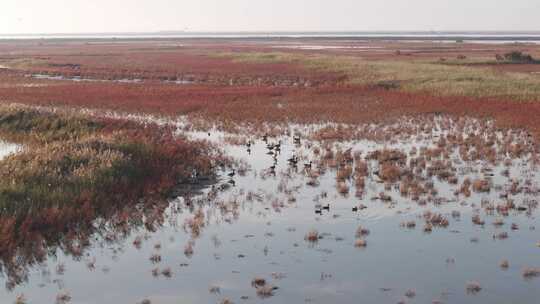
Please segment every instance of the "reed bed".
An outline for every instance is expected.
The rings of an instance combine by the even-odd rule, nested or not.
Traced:
[[[0,229],[2,233],[0,240],[0,256],[4,270],[13,275],[14,284],[24,278],[17,274],[19,265],[12,264],[14,255],[27,251],[29,259],[42,259],[45,254],[43,245],[61,244],[72,255],[81,256],[85,246],[85,240],[97,229],[92,225],[97,218],[111,221],[113,226],[125,227],[128,222],[140,217],[137,212],[150,212],[154,207],[165,204],[166,199],[178,185],[213,178],[215,165],[220,153],[206,143],[189,141],[174,134],[172,128],[124,121],[41,111],[26,107],[15,107],[0,108],[0,134],[23,145],[22,151],[9,156],[0,161]],[[145,224],[152,228],[155,217],[149,215]],[[146,205],[144,210],[138,211],[132,207]],[[152,260],[159,261],[157,254]]]

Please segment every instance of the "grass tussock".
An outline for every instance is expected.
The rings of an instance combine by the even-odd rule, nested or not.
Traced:
[[[3,137],[16,141],[26,141],[49,142],[80,138],[106,128],[108,122],[94,120],[80,116],[62,115],[44,111],[40,111],[27,108],[7,106],[0,107],[0,129]]]
[[[314,230],[311,230],[306,234],[304,239],[309,242],[314,243],[318,241],[319,239],[319,235],[318,231]]]
[[[0,109],[0,135],[15,140],[23,145],[22,151],[0,160],[0,257],[4,268],[9,272],[11,266],[18,270],[12,255],[24,248],[28,249],[28,259],[44,258],[43,241],[49,245],[65,242],[62,246],[74,254],[81,255],[84,244],[72,240],[92,233],[94,220],[99,218],[125,224],[130,221],[125,209],[137,210],[132,206],[162,201],[181,183],[192,182],[196,179],[209,178],[213,175],[213,157],[218,155],[214,149],[204,143],[192,142],[174,135],[172,128],[138,124],[131,122],[40,111],[24,107],[5,107]]]
[[[198,155],[209,155],[210,151],[205,147],[193,146],[185,140],[175,138],[170,134],[163,137],[158,127],[138,130],[120,130],[107,134],[92,133],[82,138],[73,138],[62,135],[66,130],[60,129],[59,134],[52,132],[44,135],[45,144],[32,144],[21,152],[7,158],[0,162],[0,206],[3,216],[12,216],[18,219],[28,216],[35,220],[36,216],[43,215],[41,211],[48,210],[53,213],[57,210],[93,208],[98,204],[108,204],[112,193],[122,196],[139,196],[146,193],[166,193],[177,183],[188,180],[195,169],[199,175],[209,175],[211,167],[210,161]],[[32,137],[37,137],[41,132],[34,129],[27,134]],[[56,116],[51,116],[51,120],[59,121]],[[34,114],[22,116],[31,119]],[[0,121],[0,131],[5,126]],[[20,133],[27,133],[24,128]],[[85,126],[83,132],[88,132]]]
[[[466,284],[466,290],[468,294],[475,294],[479,293],[482,289],[482,288],[479,282],[475,281],[471,281]]]

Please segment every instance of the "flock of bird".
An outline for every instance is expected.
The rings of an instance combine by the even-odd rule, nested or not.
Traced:
[[[267,150],[266,154],[272,157],[273,161],[272,165],[268,168],[267,173],[271,174],[275,176],[276,174],[276,169],[278,162],[278,158],[281,153],[282,143],[281,139],[274,143],[269,143],[269,137],[266,133],[262,138],[262,140],[266,145]],[[293,153],[291,157],[287,159],[288,165],[296,170],[300,161],[298,156]],[[319,204],[315,206],[315,213],[321,215],[325,212],[330,212],[330,204],[322,205]],[[232,169],[227,175],[229,179],[228,183],[234,187],[236,183],[234,179],[237,173],[235,169]],[[252,149],[255,144],[254,140],[249,140],[245,145],[248,154],[251,155]],[[296,134],[293,138],[293,144],[297,147],[301,145],[301,137]],[[311,161],[303,163],[304,171],[310,171],[314,163]],[[357,212],[368,207],[363,205],[352,207],[352,212]]]

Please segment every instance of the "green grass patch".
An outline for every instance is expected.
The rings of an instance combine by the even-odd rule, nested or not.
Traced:
[[[321,71],[344,73],[348,78],[349,84],[370,85],[378,85],[382,83],[399,83],[399,89],[411,92],[425,92],[436,95],[451,96],[490,97],[502,97],[520,101],[540,100],[540,79],[531,74],[494,71],[489,68],[472,67],[438,62],[365,60],[359,57],[343,56],[335,56],[320,54],[303,54],[280,52],[263,53],[253,52],[243,53],[223,53],[219,56],[228,56],[239,62],[250,63],[254,64],[258,63],[281,62],[300,63],[309,68]]]

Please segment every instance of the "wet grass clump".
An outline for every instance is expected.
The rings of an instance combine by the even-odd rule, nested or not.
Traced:
[[[217,155],[212,148],[202,142],[192,142],[175,135],[172,128],[124,121],[41,111],[20,107],[7,107],[0,110],[0,134],[16,140],[24,146],[21,152],[11,155],[0,161],[0,255],[7,256],[14,248],[28,240],[34,239],[36,233],[49,240],[59,238],[57,231],[70,231],[90,227],[94,219],[105,217],[126,206],[136,206],[143,199],[148,201],[165,199],[181,183],[191,183],[214,176],[212,156]]]
[[[0,130],[3,136],[18,141],[26,141],[33,140],[46,142],[76,138],[94,133],[106,127],[106,123],[86,118],[76,116],[58,115],[58,114],[21,107],[4,107],[0,109]]]

